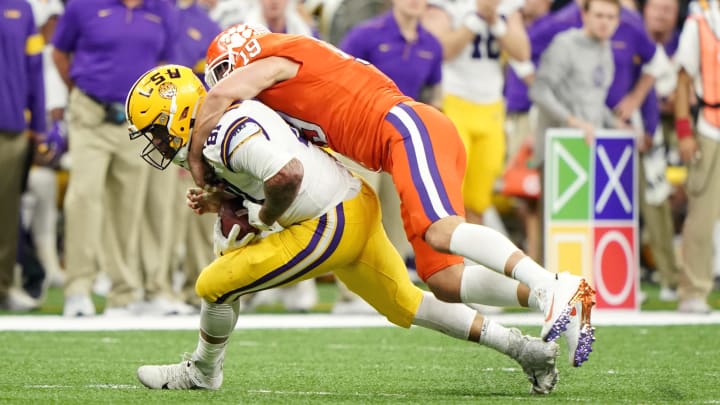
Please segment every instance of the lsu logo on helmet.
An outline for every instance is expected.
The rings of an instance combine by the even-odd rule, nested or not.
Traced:
[[[148,142],[140,156],[153,167],[163,170],[176,158],[183,159],[187,151],[185,147],[189,142],[194,123],[194,117],[206,94],[205,86],[191,69],[180,65],[164,65],[152,69],[141,76],[132,87],[126,100],[125,111],[129,123],[130,139],[146,138]]]

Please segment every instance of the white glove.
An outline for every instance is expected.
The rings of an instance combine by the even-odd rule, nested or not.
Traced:
[[[226,238],[222,232],[222,226],[221,217],[218,216],[214,225],[214,240],[213,247],[215,255],[219,257],[232,251],[240,248],[248,244],[255,238],[256,234],[254,233],[249,233],[243,236],[238,242],[237,237],[241,229],[239,225],[235,224],[231,229],[231,230]]]
[[[246,199],[243,202],[244,207],[248,210],[248,220],[251,225],[258,229],[262,231],[274,232],[278,232],[285,229],[275,221],[273,224],[269,225],[265,224],[259,217],[259,213],[263,205],[256,204]]]

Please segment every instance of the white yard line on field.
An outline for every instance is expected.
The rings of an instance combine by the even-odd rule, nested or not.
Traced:
[[[51,315],[27,315],[23,316],[0,316],[0,331],[97,331],[130,330],[197,330],[199,323],[199,316],[135,317],[112,317],[98,316],[82,318],[67,318]],[[353,316],[325,314],[268,314],[264,315],[249,314],[241,315],[236,329],[294,329],[327,328],[385,327],[392,326],[386,319],[378,315],[357,315]],[[594,310],[592,319],[595,326],[643,326],[720,324],[720,310],[706,315],[694,314],[685,314],[674,311],[606,311]],[[541,326],[541,316],[537,313],[503,313],[487,316],[505,325]]]

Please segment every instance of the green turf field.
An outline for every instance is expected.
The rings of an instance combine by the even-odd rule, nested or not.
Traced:
[[[631,404],[720,404],[720,326],[598,327],[595,349],[588,362],[577,370],[567,365],[564,345],[560,361],[561,378],[556,391],[547,397],[529,396],[529,384],[514,361],[489,349],[417,328],[407,331],[397,328],[320,329],[294,330],[237,330],[232,337],[225,363],[225,382],[218,392],[198,391],[178,392],[146,390],[136,379],[135,371],[141,364],[162,364],[178,362],[182,353],[194,350],[197,333],[192,331],[116,332],[0,332],[0,347],[6,347],[0,369],[0,403],[44,404],[51,403],[69,404],[262,403],[270,404],[323,403],[416,403],[420,404],[487,403],[501,404],[535,402],[554,403]],[[649,298],[641,307],[646,311],[675,309],[676,304],[657,300],[658,287],[642,285]],[[62,292],[53,288],[37,315],[62,313]],[[320,302],[313,312],[329,312],[336,293],[334,285],[320,284]],[[720,309],[720,294],[716,290],[709,299],[712,306]],[[280,307],[260,308],[265,313],[283,312]],[[526,333],[537,335],[538,328],[522,327]],[[104,298],[95,296],[96,305],[101,312]]]
[[[615,403],[638,404],[682,403],[715,404],[720,403],[720,330],[712,326],[635,327],[598,327],[596,349],[584,367],[573,369],[562,360],[560,381],[555,392],[545,398],[528,395],[529,384],[514,361],[484,347],[447,338],[437,333],[416,328],[409,331],[398,328],[276,330],[239,330],[232,335],[225,363],[225,381],[220,391],[152,391],[142,387],[135,377],[135,369],[142,364],[180,362],[180,353],[194,349],[196,333],[169,331],[145,332],[74,332],[0,333],[0,346],[5,347],[1,370],[0,403],[60,404],[251,403],[280,404],[398,403],[437,404],[470,403]]]

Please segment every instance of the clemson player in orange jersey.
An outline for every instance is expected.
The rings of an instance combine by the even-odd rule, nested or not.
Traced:
[[[569,340],[571,362],[577,366],[587,359],[594,339],[589,317],[595,293],[583,278],[566,273],[557,274],[549,272],[529,258],[506,237],[490,228],[465,222],[461,186],[466,164],[464,147],[454,126],[440,111],[404,96],[390,79],[365,61],[355,59],[326,43],[309,37],[272,33],[263,27],[240,24],[227,29],[212,41],[207,54],[206,82],[212,87],[198,113],[189,153],[189,163],[193,177],[199,186],[206,186],[202,162],[202,146],[227,106],[236,100],[257,99],[275,110],[312,142],[329,147],[373,170],[384,170],[392,176],[402,202],[401,210],[408,239],[415,250],[417,271],[437,298],[445,301],[505,306],[522,305],[544,311],[546,318],[540,336],[547,341],[556,340],[563,332]],[[468,319],[468,327],[481,327],[484,335],[502,338],[508,330],[489,321],[482,325],[472,325],[472,319]],[[465,268],[462,256],[482,265]],[[484,266],[508,277],[501,277]]]

